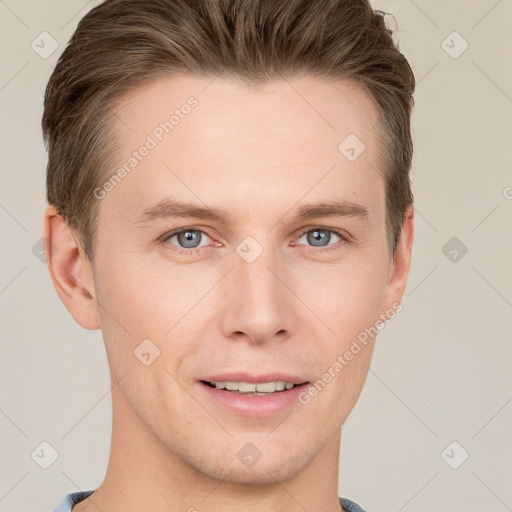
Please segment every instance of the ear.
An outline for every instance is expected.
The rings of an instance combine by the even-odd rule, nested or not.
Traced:
[[[79,242],[79,238],[75,230],[67,225],[55,206],[50,205],[45,208],[43,224],[43,247],[48,268],[55,288],[60,298],[77,323],[86,329],[92,330],[101,329],[97,305],[95,298],[94,281],[94,268],[86,256]]]
[[[385,311],[393,310],[396,311],[397,305],[401,302],[406,285],[410,267],[414,234],[414,207],[410,206],[406,211],[405,216],[400,235],[393,259],[390,267],[388,283],[385,290],[384,307],[383,313],[385,317]]]

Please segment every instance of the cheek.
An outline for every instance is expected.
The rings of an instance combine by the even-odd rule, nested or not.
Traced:
[[[306,302],[315,315],[312,335],[315,339],[316,351],[321,361],[318,368],[319,380],[315,387],[320,398],[313,398],[316,412],[320,411],[331,414],[334,422],[342,423],[356,402],[360,394],[368,372],[374,347],[375,323],[378,318],[383,297],[383,272],[369,265],[349,265],[336,269],[325,270],[313,279],[303,283],[302,296],[311,298]],[[326,335],[319,335],[320,331]]]
[[[384,296],[387,271],[386,265],[377,259],[360,257],[357,261],[347,261],[337,265],[320,265],[313,270],[302,274],[297,283],[297,293],[309,307],[314,314],[325,322],[340,340],[350,339],[366,327],[373,325],[378,317]]]
[[[198,321],[198,314],[204,314],[206,301],[200,300],[207,295],[215,280],[213,275],[209,277],[187,265],[181,268],[164,261],[136,255],[128,256],[104,263],[98,273],[97,300],[103,305],[100,309],[103,335],[107,352],[117,374],[140,365],[134,352],[145,346],[159,355],[155,363],[173,367],[171,360],[183,360],[188,352],[195,349],[195,340],[201,339],[193,329],[201,330]],[[172,354],[168,351],[172,341]]]
[[[178,362],[186,359],[195,348],[189,341],[196,338],[189,328],[187,313],[207,291],[205,283],[169,265],[151,264],[136,257],[127,257],[102,264],[98,272],[97,300],[100,304],[101,327],[109,364],[117,379],[123,378],[120,388],[133,407],[150,422],[152,417],[157,417],[164,396],[172,403],[178,399],[179,387],[174,386],[168,372],[175,376]],[[185,336],[182,328],[185,324],[187,328]]]
[[[105,266],[102,273],[107,278],[102,280],[102,298],[117,315],[116,320],[140,335],[147,336],[151,334],[161,337],[176,323],[183,314],[207,292],[207,283],[201,279],[201,273],[191,271],[192,267],[181,268],[161,261],[157,262],[147,256],[142,258],[135,255]]]

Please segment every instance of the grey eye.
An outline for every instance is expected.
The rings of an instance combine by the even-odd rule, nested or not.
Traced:
[[[179,243],[183,245],[184,248],[195,248],[197,242],[200,242],[201,238],[200,232],[196,230],[188,230],[177,234],[178,239]]]
[[[307,242],[311,244],[312,246],[317,247],[323,247],[329,244],[331,240],[332,234],[341,238],[337,234],[330,230],[326,229],[314,229],[309,231],[302,236],[307,236]]]
[[[177,232],[169,234],[165,240],[169,242],[174,238],[177,238],[178,244],[172,243],[172,245],[176,245],[184,249],[194,249],[199,247],[205,235],[207,240],[208,236],[200,230],[194,229],[184,229],[184,230]]]

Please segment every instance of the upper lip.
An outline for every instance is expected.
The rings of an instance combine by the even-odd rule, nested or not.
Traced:
[[[200,379],[211,383],[224,382],[235,382],[258,383],[273,382],[277,381],[288,382],[295,384],[301,384],[309,381],[305,378],[295,375],[288,374],[280,372],[270,372],[261,374],[242,372],[233,372],[231,373],[225,373],[207,377]]]

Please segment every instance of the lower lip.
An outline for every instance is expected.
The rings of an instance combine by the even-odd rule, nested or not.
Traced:
[[[286,390],[265,396],[259,395],[245,395],[231,392],[224,389],[217,389],[198,381],[199,386],[206,392],[209,397],[230,411],[242,416],[251,417],[265,417],[275,415],[285,410],[297,402],[299,394],[306,389],[308,383],[304,383],[296,386],[290,390]]]

